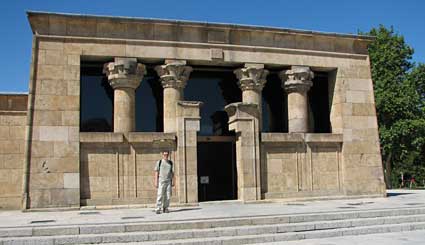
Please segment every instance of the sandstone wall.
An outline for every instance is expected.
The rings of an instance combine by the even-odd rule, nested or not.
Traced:
[[[343,188],[341,156],[342,135],[334,134],[293,134],[271,133],[262,133],[262,193],[264,198],[319,197],[341,196],[344,192]]]
[[[0,209],[21,209],[23,169],[24,161],[26,123],[27,103],[27,95],[10,95],[0,94]]]
[[[81,205],[113,205],[136,204],[152,204],[156,202],[156,189],[154,186],[154,168],[157,161],[162,158],[161,151],[166,150],[172,150],[175,146],[175,136],[171,134],[153,133],[131,133],[129,140],[134,141],[129,143],[120,133],[81,133],[80,179],[81,197]],[[175,151],[171,151],[170,159],[175,163],[176,181],[178,178],[178,167],[175,160]],[[177,185],[173,189],[173,193],[172,202],[178,200]],[[170,140],[171,144],[157,143],[153,142],[161,139],[166,139]]]

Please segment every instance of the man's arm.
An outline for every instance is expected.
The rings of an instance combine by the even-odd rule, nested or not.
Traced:
[[[158,188],[158,183],[159,173],[160,172],[156,171],[154,173],[154,184],[155,188]]]
[[[175,176],[173,172],[172,177],[172,186],[175,186]]]

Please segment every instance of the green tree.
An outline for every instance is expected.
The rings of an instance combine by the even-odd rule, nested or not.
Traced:
[[[414,175],[416,179],[420,181],[425,180],[425,98],[424,94],[425,80],[425,65],[421,64],[417,65],[411,61],[414,50],[405,41],[402,35],[395,33],[393,27],[387,28],[381,25],[377,28],[373,28],[367,33],[361,33],[377,37],[376,39],[369,47],[369,51],[376,103],[380,137],[382,150],[382,156],[386,173],[386,179],[387,187],[396,187],[399,182],[401,173],[406,173],[410,175]]]

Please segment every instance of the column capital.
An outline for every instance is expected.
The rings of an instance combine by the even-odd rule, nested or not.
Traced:
[[[261,91],[263,88],[266,82],[266,78],[269,73],[269,71],[265,69],[264,70],[264,65],[251,65],[247,64],[244,68],[240,68],[235,70],[234,73],[239,81],[238,82],[239,87],[243,91],[248,90],[252,90]]]
[[[313,85],[312,79],[314,78],[314,74],[309,67],[305,66],[292,66],[290,70],[283,71],[279,74],[282,81],[282,86],[286,91],[287,93],[298,92],[307,92]]]
[[[161,85],[162,83],[163,88],[177,88],[181,89],[185,87],[191,73],[193,69],[189,66],[186,66],[186,61],[178,60],[166,60],[165,65],[161,65],[154,67],[161,80]]]
[[[104,64],[103,73],[107,75],[110,84],[113,89],[120,88],[131,88],[136,89],[140,84],[146,72],[146,69],[144,65],[140,63],[137,63],[137,58],[115,58],[113,62],[108,63]]]

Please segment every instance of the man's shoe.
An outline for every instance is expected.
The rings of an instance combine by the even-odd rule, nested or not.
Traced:
[[[155,212],[157,214],[161,214],[161,209],[156,209]]]
[[[168,208],[164,208],[163,211],[163,213],[169,213],[169,209]]]

